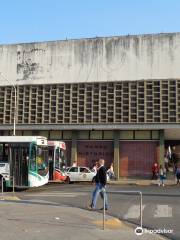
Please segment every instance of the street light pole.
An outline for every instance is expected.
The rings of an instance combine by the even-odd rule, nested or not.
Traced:
[[[14,106],[15,104],[14,109],[14,122],[13,135],[14,137],[16,134],[16,112],[17,106],[16,108],[17,103],[16,92],[16,86],[14,85],[13,84],[15,97],[14,102]]]
[[[15,97],[14,100],[14,114],[13,129],[13,136],[17,135],[16,134],[16,117],[17,105],[16,107],[17,103],[17,99],[16,95],[17,93],[15,84],[11,83],[8,79],[4,77],[2,73],[0,71],[0,76],[2,76],[4,80],[6,80],[9,84],[13,86],[14,90]]]

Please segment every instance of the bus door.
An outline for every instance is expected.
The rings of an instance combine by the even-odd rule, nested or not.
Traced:
[[[11,160],[10,166],[10,170],[11,182],[12,184],[12,178],[14,175],[15,186],[28,186],[28,146],[17,144],[12,144],[10,149],[11,153],[10,154],[11,157],[10,162]]]
[[[54,163],[54,148],[56,147],[48,147],[48,157],[49,171],[49,180],[53,180],[53,174],[54,168],[53,170],[54,166],[53,167]]]
[[[55,151],[55,155],[54,164],[54,172],[56,169],[60,169],[61,166],[60,165],[61,160],[60,159],[60,150],[58,146]]]

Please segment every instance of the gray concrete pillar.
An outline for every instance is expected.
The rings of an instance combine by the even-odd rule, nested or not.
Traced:
[[[159,165],[164,165],[164,130],[160,130],[160,134],[159,147],[159,163],[158,161]]]
[[[119,178],[119,132],[118,130],[114,130],[114,168],[115,176],[118,181]]]
[[[72,140],[71,155],[71,166],[75,160],[77,163],[77,131],[72,131]]]

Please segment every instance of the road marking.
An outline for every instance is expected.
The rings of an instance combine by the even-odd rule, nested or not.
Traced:
[[[140,205],[132,205],[128,210],[128,212],[124,215],[124,219],[132,219],[130,218],[135,219],[140,217]],[[143,205],[142,207],[142,211],[143,211],[146,205]]]
[[[85,196],[88,194],[86,193],[74,193],[58,192],[54,192],[49,193],[43,193],[29,194],[29,196],[33,196],[44,197],[72,197]]]
[[[172,207],[170,207],[167,205],[157,205],[157,207],[154,214],[154,218],[163,218],[172,217]]]

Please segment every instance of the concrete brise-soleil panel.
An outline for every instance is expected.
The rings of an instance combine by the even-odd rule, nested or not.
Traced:
[[[101,37],[89,39],[71,40],[66,40],[47,42],[21,44],[7,45],[0,45],[0,71],[10,82],[21,85],[30,84],[42,84],[65,83],[95,82],[118,81],[129,81],[145,79],[177,79],[180,75],[180,33],[155,34],[127,36],[107,37]],[[7,85],[9,84],[0,77],[0,85]]]

